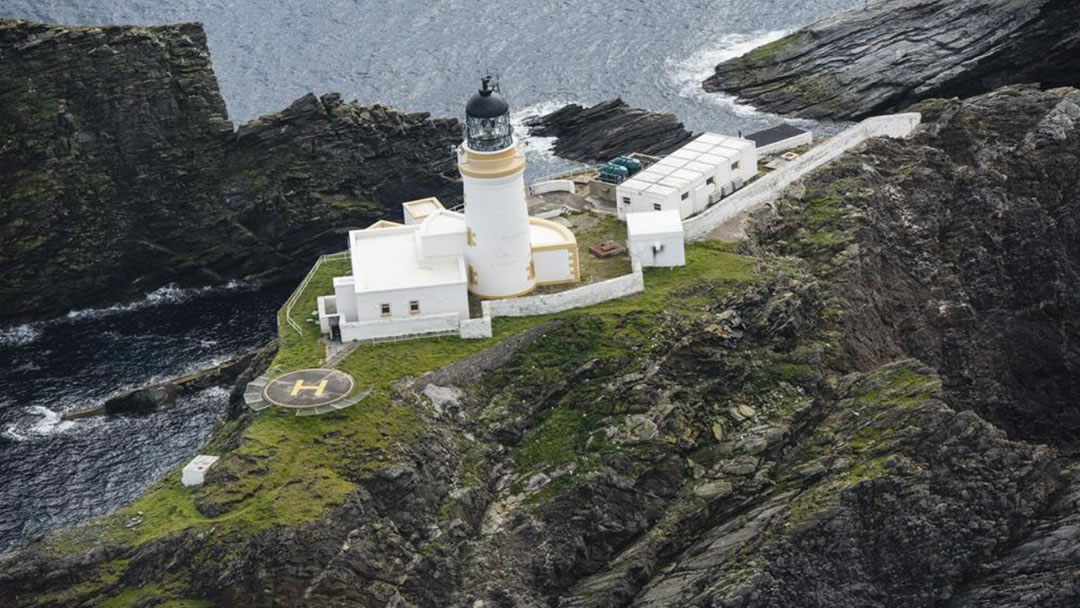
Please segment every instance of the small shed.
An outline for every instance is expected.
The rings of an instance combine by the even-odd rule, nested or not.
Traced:
[[[204,483],[206,471],[215,463],[219,460],[219,457],[210,455],[198,455],[182,469],[182,485],[189,486],[200,485]]]
[[[801,146],[811,144],[813,140],[812,132],[787,124],[781,124],[774,127],[748,135],[747,138],[755,142],[758,155],[775,154]]]
[[[630,213],[626,214],[628,241],[628,247],[632,256],[644,266],[661,267],[685,266],[684,235],[680,213],[676,210],[648,212]]]

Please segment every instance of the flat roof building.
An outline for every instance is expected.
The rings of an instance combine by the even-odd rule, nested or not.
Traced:
[[[625,220],[628,213],[675,210],[683,220],[701,211],[741,187],[757,173],[757,157],[755,144],[751,140],[706,133],[668,155],[616,187],[616,206],[619,218]]]

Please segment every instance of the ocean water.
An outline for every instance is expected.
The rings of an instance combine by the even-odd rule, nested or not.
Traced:
[[[671,0],[661,3],[650,0],[396,0],[326,0],[322,2],[280,0],[3,0],[0,15],[69,24],[201,22],[205,25],[216,72],[231,118],[238,123],[281,109],[308,92],[341,92],[346,100],[388,104],[411,111],[424,111],[441,116],[461,117],[465,102],[485,72],[497,75],[517,117],[521,118],[572,102],[590,104],[619,96],[632,106],[674,113],[693,131],[747,132],[775,124],[777,119],[734,104],[729,96],[703,93],[699,85],[716,64],[818,18],[861,5],[860,0]],[[529,146],[532,177],[567,166],[548,154],[549,146],[540,142]]]
[[[0,16],[77,25],[202,22],[206,28],[216,73],[232,120],[238,123],[281,109],[305,93],[341,92],[346,99],[459,118],[482,73],[496,74],[512,106],[516,124],[569,103],[590,104],[619,96],[632,106],[674,113],[693,131],[746,132],[776,124],[780,119],[734,103],[729,96],[703,93],[699,84],[719,61],[737,56],[818,18],[861,5],[860,0],[672,0],[663,3],[641,0],[482,0],[327,0],[320,2],[277,0],[0,0]],[[46,530],[112,511],[200,449],[226,405],[226,392],[214,388],[184,400],[173,409],[148,415],[63,422],[59,413],[96,404],[129,386],[199,368],[262,344],[274,334],[274,314],[290,287],[237,285],[228,289],[160,290],[131,305],[73,313],[64,319],[0,330],[0,550]],[[573,166],[551,156],[551,140],[526,138],[530,178]]]
[[[293,286],[238,283],[216,288],[190,289],[162,288],[130,304],[72,312],[64,318],[0,329],[0,481],[0,550],[45,530],[111,512],[174,467],[190,459],[208,440],[216,420],[222,417],[228,404],[228,391],[215,387],[181,399],[172,408],[141,415],[62,420],[61,414],[98,406],[110,397],[152,380],[162,380],[210,366],[265,344],[276,330],[275,312]]]

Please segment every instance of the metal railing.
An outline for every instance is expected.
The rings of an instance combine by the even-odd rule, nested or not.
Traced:
[[[303,335],[303,328],[296,322],[292,318],[292,310],[300,296],[306,288],[313,277],[324,262],[333,260],[348,259],[349,255],[349,251],[339,252],[320,256],[303,280],[286,301],[285,306],[285,318],[287,322],[299,335]]]

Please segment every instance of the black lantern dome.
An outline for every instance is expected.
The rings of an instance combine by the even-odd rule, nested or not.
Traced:
[[[477,151],[494,151],[504,149],[512,144],[512,126],[510,122],[509,105],[499,92],[497,85],[491,86],[491,77],[483,77],[480,89],[469,100],[466,106],[466,134],[468,147]]]

